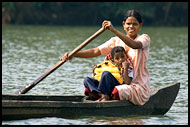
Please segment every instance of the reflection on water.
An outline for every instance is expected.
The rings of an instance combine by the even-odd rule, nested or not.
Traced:
[[[67,51],[71,51],[79,45],[99,29],[99,27],[78,27],[34,26],[19,26],[3,25],[2,32],[2,94],[12,94],[35,80],[51,68],[58,62],[60,57]],[[163,116],[130,117],[124,118],[96,117],[73,119],[49,118],[33,119],[18,121],[4,121],[3,124],[82,124],[112,124],[116,125],[121,124],[177,124],[187,124],[188,115],[188,47],[187,49],[188,43],[187,28],[158,28],[154,28],[143,28],[143,32],[149,34],[151,38],[150,56],[149,57],[148,68],[150,73],[151,87],[152,88],[172,83],[181,82],[181,87],[175,102],[168,113]],[[75,58],[70,62],[67,62],[28,92],[27,94],[50,94],[83,95],[84,88],[83,83],[83,79],[87,76],[91,76],[93,64],[94,65],[104,60],[104,55],[96,58],[83,59]],[[108,40],[108,39],[114,35],[108,31],[106,31],[86,46],[84,49],[95,47]],[[123,28],[117,28],[121,30]]]

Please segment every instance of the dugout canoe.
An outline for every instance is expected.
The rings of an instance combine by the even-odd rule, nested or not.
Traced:
[[[89,100],[83,100],[84,96],[80,95],[73,96],[67,95],[31,95],[19,94],[21,95],[13,94],[15,95],[6,94],[2,95],[2,120],[15,120],[31,118],[52,117],[69,118],[73,118],[83,116],[119,116],[119,117],[123,116],[146,115],[163,115],[168,112],[175,100],[178,93],[180,87],[180,83],[176,83],[174,84],[170,84],[162,87],[156,88],[151,90],[151,96],[148,102],[141,106],[135,105],[128,101],[111,100],[104,102],[96,102]]]

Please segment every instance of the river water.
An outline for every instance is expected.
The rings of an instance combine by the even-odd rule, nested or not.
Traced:
[[[153,88],[169,84],[179,82],[181,83],[180,89],[177,97],[172,107],[165,115],[159,116],[144,116],[122,117],[90,117],[70,119],[51,117],[33,119],[6,121],[2,121],[2,124],[17,125],[81,125],[126,125],[184,125],[188,124],[188,27],[145,27],[139,32],[149,34],[151,38],[150,54],[149,58],[148,67],[150,74],[151,88]],[[35,80],[54,66],[58,62],[60,57],[67,51],[71,51],[98,30],[101,27],[81,27],[59,26],[41,26],[9,25],[2,25],[2,94],[13,94],[17,91]],[[92,66],[103,61],[105,56],[98,56],[100,57],[87,59],[81,58],[73,58],[72,62],[67,62],[33,88],[26,94],[38,94],[42,95],[45,94],[58,95],[62,94],[67,95],[83,95],[84,91],[83,80],[86,76],[91,76]],[[106,31],[86,46],[84,49],[92,48],[98,46],[106,41],[111,37],[114,36],[111,32]],[[121,26],[116,28],[122,31]]]

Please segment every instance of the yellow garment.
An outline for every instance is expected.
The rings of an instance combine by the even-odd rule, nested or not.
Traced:
[[[110,61],[107,61],[107,60],[99,64],[97,64],[93,74],[92,77],[100,82],[101,77],[103,72],[105,71],[109,71],[117,80],[120,84],[123,84],[123,79],[121,77],[121,72],[117,66],[115,65]]]

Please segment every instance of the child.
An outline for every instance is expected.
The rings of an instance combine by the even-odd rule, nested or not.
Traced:
[[[117,85],[124,84],[122,83],[129,84],[130,84],[132,76],[129,77],[127,73],[128,73],[129,64],[125,65],[125,68],[123,64],[126,63],[127,57],[126,53],[124,48],[120,46],[116,46],[118,47],[114,47],[111,51],[111,54],[112,60],[106,60],[100,64],[96,65],[93,69],[93,78],[87,77],[86,77],[84,81],[85,89],[85,94],[88,95],[92,96],[100,101],[106,101],[110,99],[113,88]],[[132,71],[131,71],[129,75],[131,75]],[[124,72],[126,72],[125,74],[124,76]]]

